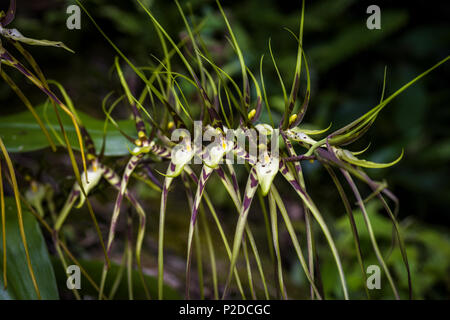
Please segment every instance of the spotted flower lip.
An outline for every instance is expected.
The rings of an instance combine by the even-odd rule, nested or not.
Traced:
[[[278,157],[272,157],[266,152],[262,160],[258,161],[255,165],[256,172],[259,183],[261,187],[262,192],[264,196],[268,194],[272,183],[279,169],[279,163],[280,161]]]

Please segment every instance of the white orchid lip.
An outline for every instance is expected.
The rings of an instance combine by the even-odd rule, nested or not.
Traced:
[[[183,169],[186,164],[190,163],[190,162],[194,156],[195,153],[191,145],[190,141],[187,141],[175,146],[172,150],[171,155],[171,161],[174,166],[174,168],[171,176],[175,177],[179,175]]]
[[[184,165],[188,163],[192,158],[194,154],[194,153],[190,145],[186,145],[184,146],[180,146],[178,149],[177,147],[173,148],[172,153],[172,162],[176,165]]]
[[[272,183],[279,169],[279,157],[272,157],[266,152],[264,156],[261,160],[256,163],[255,167],[258,180],[262,190],[263,196],[267,195],[270,189]]]
[[[233,142],[223,138],[221,138],[221,141],[217,144],[212,145],[212,146],[207,148],[207,151],[206,155],[203,160],[204,162],[208,167],[215,168],[219,165],[226,154],[232,150],[234,145]]]

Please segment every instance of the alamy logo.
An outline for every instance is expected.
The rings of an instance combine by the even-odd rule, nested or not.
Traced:
[[[66,21],[66,25],[69,30],[77,29],[81,29],[81,11],[79,6],[77,5],[71,5],[67,7],[66,12],[69,16]]]
[[[81,274],[79,266],[75,265],[69,265],[66,270],[66,274],[68,275],[66,283],[67,288],[71,290],[76,289],[81,289]]]
[[[367,288],[371,290],[376,289],[381,289],[381,274],[380,267],[376,265],[371,265],[367,267],[367,271],[366,271],[368,275],[366,282]]]
[[[367,18],[366,25],[369,30],[377,29],[381,29],[381,11],[379,6],[375,5],[371,5],[367,8],[366,13],[371,15]]]

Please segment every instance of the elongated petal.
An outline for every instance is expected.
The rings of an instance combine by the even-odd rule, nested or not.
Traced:
[[[319,129],[313,130],[315,129],[309,129],[297,127],[295,127],[287,131],[291,131],[293,133],[303,133],[309,135],[319,135],[326,132],[327,131],[331,128],[332,124],[331,122],[330,124],[327,128],[323,129]]]
[[[142,158],[144,154],[137,156],[132,156],[128,162],[123,175],[120,188],[115,204],[112,216],[111,221],[108,240],[107,245],[107,253],[111,250],[112,243],[114,239],[115,235],[115,231],[120,212],[120,207],[128,185],[129,179],[132,173]]]
[[[187,289],[186,287],[187,296],[189,296],[189,286],[188,286],[190,278],[190,269],[192,250],[192,242],[194,235],[196,222],[197,220],[197,216],[203,193],[207,182],[213,171],[213,169],[207,166],[203,166],[200,176],[199,182],[193,203],[191,216],[189,230],[187,248],[187,258],[186,273]]]
[[[29,38],[24,36],[16,29],[12,29],[2,28],[0,25],[0,34],[6,38],[8,38],[12,40],[17,41],[31,45],[44,46],[50,46],[62,48],[70,52],[74,53],[74,51],[67,47],[63,42],[57,41],[41,40]]]
[[[158,299],[163,299],[163,289],[164,265],[163,259],[164,241],[164,236],[165,218],[167,203],[168,192],[171,184],[172,184],[175,175],[176,165],[170,162],[168,169],[167,168],[165,179],[164,179],[160,205],[159,227],[158,246]]]
[[[257,189],[258,185],[258,180],[256,176],[256,169],[252,168],[249,175],[248,181],[246,186],[244,198],[240,212],[239,218],[236,229],[233,244],[232,254],[228,276],[226,286],[224,290],[223,297],[225,297],[230,283],[234,268],[236,264],[242,242],[242,238],[248,215],[251,203],[253,199]]]
[[[124,194],[131,204],[136,210],[138,214],[139,218],[139,226],[137,238],[136,243],[136,261],[138,268],[139,273],[143,287],[148,298],[150,298],[149,291],[144,278],[141,262],[141,254],[143,241],[145,233],[146,217],[145,211],[142,206],[134,196],[126,189]],[[115,188],[120,192],[121,183],[120,178],[111,168],[101,165],[99,166],[103,171],[103,177]]]
[[[319,211],[314,203],[307,193],[304,191],[295,179],[294,175],[292,174],[286,164],[282,161],[280,161],[280,171],[285,178],[291,185],[297,193],[305,203],[311,212],[321,228],[326,238],[331,250],[335,260],[338,270],[341,281],[343,291],[345,299],[348,299],[347,287],[341,261],[335,244],[327,225]]]
[[[372,168],[386,168],[394,165],[402,159],[404,153],[403,149],[399,157],[393,161],[388,163],[377,163],[365,160],[358,159],[358,158],[353,155],[350,151],[342,149],[338,149],[336,152],[337,156],[341,159],[347,162],[361,167]]]

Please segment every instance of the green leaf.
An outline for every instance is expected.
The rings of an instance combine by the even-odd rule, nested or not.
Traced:
[[[6,220],[7,267],[7,272],[8,286],[5,291],[3,279],[0,279],[0,300],[9,299],[21,299],[28,300],[37,298],[35,290],[28,270],[24,248],[21,240],[17,218],[15,202],[13,198],[5,198]],[[30,212],[22,207],[25,232],[28,242],[30,257],[42,299],[59,299],[56,280],[45,242],[38,223]],[[0,246],[0,251],[3,255],[3,246]]]
[[[28,110],[17,114],[0,117],[0,136],[3,140],[9,152],[24,152],[33,151],[49,147],[49,143],[34,117]],[[118,131],[110,124],[107,129],[106,137],[105,156],[114,156],[129,155],[129,148],[133,147],[129,141]],[[101,149],[103,133],[104,121],[92,117],[82,112],[77,111],[78,115],[90,134],[97,150]],[[36,114],[44,121],[45,127],[51,131],[60,135],[61,129],[52,108],[48,107],[45,113],[45,105],[41,105],[36,108]],[[61,113],[61,118],[71,144],[74,149],[79,150],[75,128],[71,119],[65,114]],[[126,120],[116,121],[123,131],[130,135],[135,134],[135,127],[134,120]],[[61,139],[56,139],[57,145],[61,146]]]

